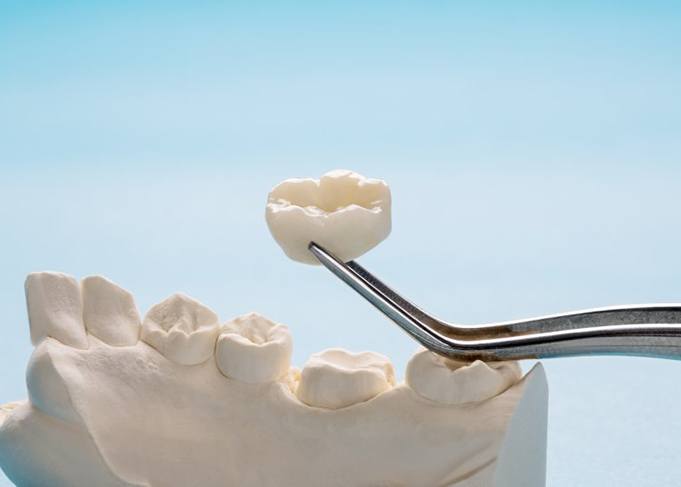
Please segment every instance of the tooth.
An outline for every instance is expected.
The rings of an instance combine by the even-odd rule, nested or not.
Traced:
[[[320,180],[308,179],[289,179],[276,186],[269,194],[266,212],[266,218],[271,234],[286,254],[294,260],[310,264],[319,264],[308,248],[309,242],[313,241],[329,250],[343,261],[355,259],[374,247],[389,235],[391,228],[391,195],[387,184],[382,180],[366,178],[354,172],[343,170],[337,170],[324,174]]]
[[[82,317],[82,301],[79,283],[74,278],[65,274],[54,272],[39,272],[28,274],[25,283],[25,288],[32,344],[36,345],[48,336],[56,339],[66,345],[76,348],[88,349],[88,341]]]
[[[395,382],[393,366],[387,357],[373,352],[363,352],[355,354],[341,349],[330,349],[325,351],[312,355],[302,370],[296,394],[301,401],[310,406],[332,409],[337,409],[366,401],[391,388]]]
[[[288,327],[275,323],[256,313],[250,313],[234,319],[225,325],[223,331],[218,339],[216,349],[216,361],[219,369],[225,376],[249,383],[258,383],[275,381],[285,376],[289,371],[292,348],[292,339]]]
[[[139,337],[140,317],[132,295],[104,277],[98,276],[90,276],[82,280],[83,308],[83,318],[87,331],[109,345],[116,346],[131,346],[137,343]]]
[[[165,300],[153,306],[148,312],[143,320],[141,336],[144,341],[153,347],[171,361],[184,365],[196,365],[204,362],[213,356],[216,338],[219,332],[218,317],[212,310],[199,302],[181,293],[177,293]]]
[[[495,396],[506,390],[521,379],[522,374],[518,362],[491,362],[487,363],[477,360],[471,363],[463,362],[447,359],[426,350],[422,350],[416,353],[408,363],[405,376],[406,382],[413,390],[421,396],[436,402],[452,405],[479,402]]]

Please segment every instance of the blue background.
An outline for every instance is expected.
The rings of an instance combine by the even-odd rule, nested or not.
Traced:
[[[59,270],[79,276],[102,273],[134,292],[142,312],[174,291],[183,290],[214,308],[224,320],[254,309],[292,327],[297,365],[311,353],[330,346],[376,350],[390,355],[401,373],[416,344],[322,270],[287,261],[268,234],[263,216],[267,190],[286,176],[317,176],[332,168],[345,167],[390,181],[394,200],[394,232],[388,240],[361,261],[423,307],[456,322],[486,322],[610,304],[681,301],[681,233],[679,222],[681,167],[681,8],[674,2],[489,2],[478,4],[431,2],[245,3],[186,5],[172,3],[100,2],[3,2],[0,6],[0,256],[0,403],[26,397],[23,373],[31,350],[23,296],[23,279],[30,270]],[[681,485],[680,362],[630,358],[581,358],[545,361],[551,386],[548,486]]]

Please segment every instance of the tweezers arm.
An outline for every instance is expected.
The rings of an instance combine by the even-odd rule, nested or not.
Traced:
[[[329,260],[322,261],[335,274],[356,290],[358,281],[368,284],[382,299],[390,301],[420,322],[442,334],[448,335],[452,332],[457,335],[482,336],[507,336],[540,332],[570,330],[585,328],[598,328],[616,325],[667,324],[681,324],[681,303],[611,306],[509,321],[476,325],[451,324],[439,319],[427,313],[403,297],[356,262],[352,261],[345,264],[337,263],[336,269],[329,265]],[[376,299],[367,298],[376,306]],[[344,276],[343,270],[348,270]]]
[[[618,325],[643,325],[666,324],[681,324],[681,304],[675,303],[671,304],[654,304],[615,306],[598,308],[544,316],[535,318],[502,322],[482,326],[481,329],[488,330],[492,328],[503,329],[513,334],[534,333],[540,331],[548,331],[571,330],[587,328],[600,328]]]
[[[472,355],[503,360],[533,358],[548,358],[572,356],[613,355],[639,356],[679,360],[681,356],[681,325],[673,324],[661,324],[657,325],[614,325],[590,328],[573,329],[556,332],[541,332],[529,335],[487,340],[481,340],[476,343],[467,341],[459,350],[459,354]],[[450,343],[455,350],[463,344]]]
[[[681,359],[681,304],[637,305],[600,308],[528,319],[479,325],[456,325],[439,320],[411,303],[355,262],[344,263],[313,242],[308,247],[324,266],[382,312],[423,346],[441,355],[459,359],[503,360],[592,355],[628,355],[675,359]]]

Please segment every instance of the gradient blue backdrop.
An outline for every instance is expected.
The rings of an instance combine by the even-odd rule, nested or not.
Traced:
[[[4,314],[0,332],[0,403],[25,397],[24,368],[31,352],[22,287],[25,274],[35,270],[61,270],[79,276],[102,273],[135,292],[141,311],[179,289],[211,305],[224,319],[254,309],[292,326],[298,366],[313,352],[331,345],[389,353],[400,371],[416,345],[322,270],[290,263],[269,237],[262,217],[268,189],[284,177],[315,175],[339,166],[388,179],[394,194],[394,235],[361,261],[425,307],[458,322],[492,321],[608,304],[681,300],[681,195],[681,8],[677,2],[488,2],[483,5],[437,2],[239,3],[184,6],[179,3],[93,2],[3,2],[0,6],[0,301]],[[642,359],[584,358],[546,362],[551,388],[548,486],[681,485],[680,363]]]

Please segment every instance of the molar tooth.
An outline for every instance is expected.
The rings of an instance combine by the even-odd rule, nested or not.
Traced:
[[[406,382],[414,391],[423,397],[436,402],[453,405],[483,401],[501,393],[520,380],[522,375],[518,362],[485,362],[478,360],[471,363],[457,361],[445,358],[426,350],[421,350],[414,355],[408,363],[405,376]]]
[[[25,282],[25,288],[32,344],[37,345],[48,336],[56,339],[64,344],[75,348],[88,349],[88,342],[82,315],[82,301],[80,287],[76,279],[68,275],[56,272],[37,272],[28,275]]]
[[[285,376],[289,371],[292,348],[292,339],[288,327],[274,322],[256,313],[250,313],[234,319],[225,325],[222,332],[217,341],[216,354],[216,360],[218,368],[225,376],[249,383],[258,383],[275,381]]]
[[[89,276],[81,281],[83,299],[83,319],[88,332],[108,344],[114,346],[131,346],[137,343],[139,337],[140,317],[132,294],[102,276]]]
[[[354,354],[342,349],[330,349],[311,356],[302,371],[296,394],[301,401],[311,406],[332,409],[337,409],[366,401],[387,390],[395,384],[394,370],[392,365],[387,357],[373,352],[363,352]]]
[[[276,186],[269,194],[266,212],[266,220],[271,233],[286,254],[294,260],[310,264],[318,264],[318,260],[308,251],[308,243],[313,241],[327,248],[343,261],[355,259],[375,246],[387,237],[391,229],[391,195],[387,184],[382,180],[366,178],[354,172],[343,170],[327,172],[320,180],[308,179],[289,179]]]
[[[214,353],[215,341],[219,331],[218,316],[209,308],[197,301],[181,293],[177,293],[152,307],[147,313],[143,321],[141,334],[142,340],[149,344],[171,361],[184,365],[194,365],[202,363],[209,359]]]

